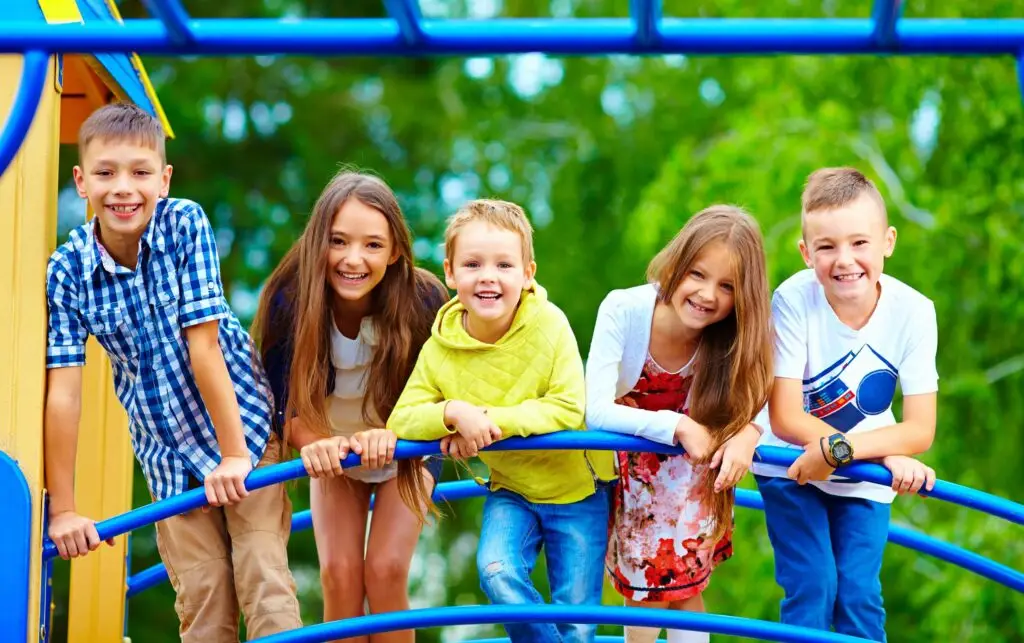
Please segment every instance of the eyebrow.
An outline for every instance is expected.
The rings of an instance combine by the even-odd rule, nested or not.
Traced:
[[[375,240],[383,242],[387,242],[387,238],[385,236],[376,234],[366,236],[366,239],[371,240]],[[332,228],[330,232],[332,234],[349,237],[353,235],[347,233],[341,230]]]

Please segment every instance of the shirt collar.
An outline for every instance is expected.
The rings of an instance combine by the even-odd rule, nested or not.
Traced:
[[[96,233],[97,219],[94,215],[87,224],[87,241],[85,250],[83,254],[83,270],[86,275],[91,275],[96,268],[101,265],[109,272],[113,274],[128,269],[117,264],[102,245]],[[163,209],[167,199],[161,199],[157,204],[152,217],[143,233],[140,240],[139,251],[140,255],[144,245],[152,250],[161,253],[165,252],[166,246],[165,235],[157,230],[156,221]]]

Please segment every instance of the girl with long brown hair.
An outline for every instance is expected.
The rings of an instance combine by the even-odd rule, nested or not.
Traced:
[[[363,615],[365,600],[371,614],[409,609],[407,586],[410,563],[440,470],[441,459],[393,461],[396,436],[384,426],[411,372],[437,311],[449,298],[438,278],[414,265],[410,233],[393,191],[380,178],[343,170],[323,189],[303,234],[282,260],[263,289],[253,331],[274,392],[276,425],[287,443],[298,449],[311,482],[311,507],[323,588],[325,621]],[[412,631],[370,636],[373,643],[412,642]],[[343,470],[339,463],[351,451],[361,455],[362,466]],[[371,493],[376,496],[368,543],[366,532]],[[367,643],[367,636],[347,640]]]
[[[606,562],[614,587],[625,597],[626,605],[704,611],[702,596],[714,566],[730,557],[734,487],[748,470],[762,429],[752,422],[767,403],[772,379],[772,345],[769,292],[762,237],[755,220],[738,207],[716,205],[697,213],[649,264],[647,285],[611,292],[600,306],[586,368],[588,428],[627,433],[669,445],[680,444],[687,454],[618,453],[619,479]],[[631,643],[653,642],[658,629],[627,627],[625,639]],[[707,633],[668,631],[670,643],[708,642]]]

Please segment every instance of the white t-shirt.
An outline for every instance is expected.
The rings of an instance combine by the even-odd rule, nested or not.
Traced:
[[[937,326],[934,305],[929,299],[899,280],[883,274],[880,279],[881,290],[876,309],[864,327],[855,331],[841,322],[827,301],[824,290],[811,269],[793,275],[777,288],[772,301],[773,322],[775,327],[775,376],[803,380],[804,409],[847,435],[896,424],[891,408],[898,380],[903,396],[937,392],[938,380],[936,368]],[[810,483],[833,495],[864,498],[889,504],[896,495],[890,488],[863,482],[835,482],[842,476],[832,476],[829,481]],[[761,414],[759,421],[766,429],[759,444],[801,449],[772,435],[766,412]],[[753,470],[758,475],[779,477],[787,475],[784,468],[755,463]]]
[[[331,363],[335,370],[335,387],[328,399],[328,414],[333,435],[350,437],[356,433],[371,428],[384,428],[384,421],[369,427],[364,420],[362,410],[373,352],[377,343],[372,317],[363,317],[357,337],[353,339],[344,336],[332,321],[331,326]],[[345,476],[368,483],[381,483],[397,476],[397,460],[381,468],[372,470],[361,466],[345,470]]]

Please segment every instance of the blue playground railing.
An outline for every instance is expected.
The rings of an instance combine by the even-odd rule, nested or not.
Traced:
[[[462,613],[445,611],[465,608],[438,608],[429,610],[382,615],[306,628],[287,635],[300,638],[267,638],[274,641],[319,641],[374,632],[464,623]],[[527,438],[507,438],[487,448],[493,451],[520,450],[562,450],[579,449],[683,453],[680,448],[654,443],[640,438],[598,431],[561,432]],[[1024,573],[958,547],[893,524],[890,528],[890,541],[953,563],[1024,594]],[[206,498],[202,489],[195,489],[178,496],[148,505],[96,524],[101,539],[113,537],[171,516],[203,506]],[[1024,526],[1024,505],[939,479],[928,496],[997,516]],[[300,460],[293,460],[254,471],[247,479],[246,487],[253,490],[306,475]],[[584,618],[581,622],[631,624],[642,623],[612,618],[602,611],[609,608],[571,608],[560,606],[565,612],[545,612],[543,617],[550,620]],[[786,627],[759,621],[744,621],[766,640],[851,640],[820,637],[828,633],[772,629],[760,630],[761,626]],[[473,480],[440,484],[436,498],[450,501],[485,494],[487,489]],[[858,463],[843,469],[848,478],[886,485],[891,484],[891,473],[881,465]],[[713,615],[698,615],[712,620],[688,622],[660,620],[660,624],[687,629],[711,628],[705,631],[728,633],[736,618]],[[166,572],[159,564],[129,578],[128,596],[134,595],[166,579]],[[398,442],[395,456],[398,460],[439,454],[438,442]],[[791,464],[799,452],[792,449],[761,447],[756,454],[759,461],[784,466]],[[487,611],[472,611],[464,613],[484,619],[473,623],[508,622],[513,619],[502,611],[508,606],[486,606]],[[737,489],[737,502],[740,506],[763,509],[759,493]],[[308,511],[294,516],[293,529],[308,529],[311,522]],[[44,559],[51,559],[57,552],[48,539],[44,546]],[[342,463],[343,467],[358,466],[360,459],[351,453]],[[636,617],[651,618],[652,610],[636,610],[644,613]],[[538,612],[522,612],[540,617]]]

